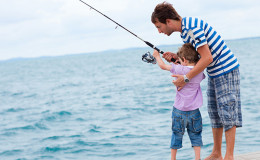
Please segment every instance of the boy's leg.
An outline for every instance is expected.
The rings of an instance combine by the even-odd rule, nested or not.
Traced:
[[[213,138],[214,144],[212,152],[207,158],[204,159],[206,160],[223,160],[221,151],[222,139],[223,132],[223,128],[212,128]]]
[[[191,141],[191,143],[195,153],[195,160],[199,160],[200,158],[201,145],[202,146],[203,146],[202,137],[202,118],[199,109],[192,111],[188,121],[189,122],[187,126],[187,130],[189,137]]]
[[[236,126],[235,126],[230,129],[226,131],[225,130],[226,144],[226,154],[224,160],[233,160],[234,158],[233,151],[234,153],[235,138],[236,130]]]
[[[177,149],[171,149],[171,160],[176,160]]]
[[[199,146],[195,146],[193,147],[195,154],[195,160],[200,160],[200,155],[201,147]]]
[[[171,144],[170,148],[173,149],[178,149],[182,148],[182,141],[184,133],[185,129],[184,131],[184,121],[181,116],[182,116],[181,114],[183,111],[178,110],[174,108],[173,107],[172,118],[172,131]]]

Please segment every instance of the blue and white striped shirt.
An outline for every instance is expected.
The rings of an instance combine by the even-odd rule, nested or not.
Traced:
[[[182,30],[181,37],[184,43],[191,43],[196,49],[196,50],[200,47],[206,44],[208,44],[210,50],[213,58],[213,62],[207,67],[207,71],[210,78],[212,78],[220,76],[233,70],[239,67],[239,63],[238,63],[237,59],[231,51],[227,46],[224,41],[218,33],[209,25],[204,21],[198,18],[190,17],[184,17],[182,20]]]

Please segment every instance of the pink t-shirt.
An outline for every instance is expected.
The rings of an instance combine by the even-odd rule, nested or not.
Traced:
[[[203,102],[202,92],[201,90],[200,83],[205,77],[204,73],[202,72],[200,73],[190,80],[190,82],[185,85],[180,91],[177,91],[174,104],[174,107],[182,111],[191,111],[196,109],[202,106]],[[172,67],[170,71],[171,73],[179,75],[185,75],[194,67],[192,66],[184,66],[180,65],[172,64]]]

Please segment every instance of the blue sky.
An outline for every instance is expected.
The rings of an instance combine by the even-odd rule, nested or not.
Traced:
[[[111,49],[121,49],[135,47],[147,47],[144,43],[121,28],[115,29],[116,25],[89,8],[78,0],[11,0],[7,1],[1,0],[0,3],[0,60],[21,57],[55,56],[69,54],[84,53],[100,51]],[[198,17],[205,20],[217,30],[221,34],[224,39],[234,39],[260,36],[260,0],[221,0],[217,1],[199,0],[196,1],[192,0],[169,0],[182,17],[191,16]],[[159,34],[150,20],[150,16],[155,6],[164,1],[156,0],[84,0],[88,3],[142,38],[156,45],[173,44],[178,44],[182,43],[178,33],[175,33],[168,37],[163,34]]]

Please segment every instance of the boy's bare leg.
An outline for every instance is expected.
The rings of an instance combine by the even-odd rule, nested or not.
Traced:
[[[193,147],[195,154],[195,160],[200,160],[200,155],[201,147],[199,146],[195,146]]]
[[[212,128],[213,137],[214,143],[213,149],[211,155],[204,159],[207,160],[223,160],[222,154],[221,151],[222,139],[223,131],[223,127],[221,128]]]
[[[233,127],[225,132],[226,144],[226,154],[224,158],[224,160],[234,160],[234,154],[233,156],[234,150],[235,142],[236,126]]]
[[[171,149],[171,160],[176,160],[177,149]]]

